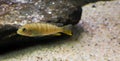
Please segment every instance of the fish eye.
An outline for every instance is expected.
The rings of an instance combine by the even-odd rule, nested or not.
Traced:
[[[22,31],[26,31],[26,28],[23,28]]]

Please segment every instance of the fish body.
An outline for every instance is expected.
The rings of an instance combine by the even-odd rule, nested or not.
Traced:
[[[70,30],[65,29],[65,27],[59,27],[55,25],[48,23],[33,23],[29,24],[26,24],[21,27],[17,30],[17,34],[25,36],[33,37],[37,36],[41,36],[52,35],[60,35],[59,31],[60,32],[62,32],[68,35],[72,35]]]

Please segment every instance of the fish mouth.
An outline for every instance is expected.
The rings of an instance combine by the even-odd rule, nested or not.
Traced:
[[[21,33],[19,29],[17,32],[17,34],[21,35],[25,35]]]
[[[20,34],[20,32],[21,31],[17,30],[17,34]]]
[[[22,30],[17,30],[17,34],[25,36],[25,34],[20,31]]]

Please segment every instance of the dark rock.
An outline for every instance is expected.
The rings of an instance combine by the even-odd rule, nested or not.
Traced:
[[[3,13],[4,15],[5,16],[0,18],[3,20],[1,20],[2,24],[4,21],[7,25],[7,23],[16,24],[22,25],[24,24],[36,22],[49,22],[57,24],[57,23],[60,24],[64,25],[73,24],[77,24],[77,21],[78,23],[81,17],[82,10],[80,6],[79,7],[74,5],[73,3],[68,0],[59,0],[61,1],[57,0],[58,1],[50,0],[51,1],[43,0],[45,1],[41,0],[34,0],[36,1],[28,0],[20,0],[22,1],[17,0],[13,0],[9,2],[15,3],[16,4],[8,5],[10,7],[6,9],[10,11],[1,12],[3,11],[0,12],[2,14],[0,14],[2,17]],[[1,6],[4,6],[2,3]],[[33,3],[28,3],[31,2]],[[7,12],[7,15],[5,15],[6,14]]]

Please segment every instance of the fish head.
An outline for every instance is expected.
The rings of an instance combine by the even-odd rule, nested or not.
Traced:
[[[17,31],[17,34],[21,35],[26,36],[32,37],[33,36],[32,31],[32,30],[25,26],[22,26],[24,27],[20,27]]]
[[[22,27],[17,30],[17,34],[25,36],[30,36],[30,34],[27,30],[26,28]]]

